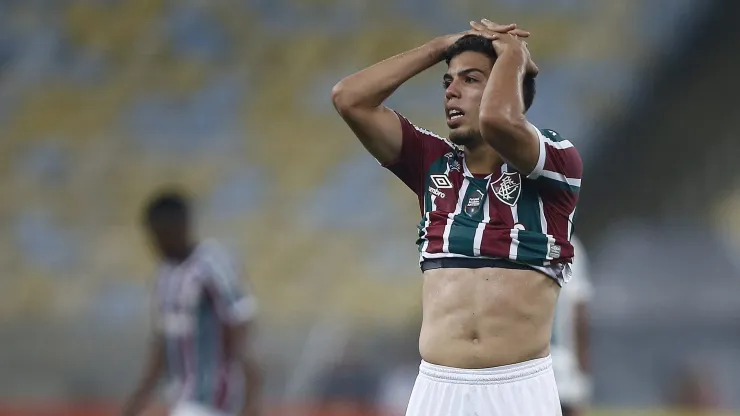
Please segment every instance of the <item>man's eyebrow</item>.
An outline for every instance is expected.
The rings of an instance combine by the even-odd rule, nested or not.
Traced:
[[[476,68],[469,68],[457,72],[458,76],[467,75],[474,72],[478,72],[485,75],[484,71],[480,69]]]
[[[485,72],[477,68],[468,68],[458,71],[457,74],[459,76],[463,76],[468,75],[474,72],[477,72],[482,74],[485,75]],[[453,77],[451,74],[447,73],[443,74],[443,79],[449,79]]]

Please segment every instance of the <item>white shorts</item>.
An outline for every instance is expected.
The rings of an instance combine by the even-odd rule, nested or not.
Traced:
[[[422,361],[405,416],[561,416],[562,414],[553,372],[551,357],[542,358],[506,366],[482,369],[460,369],[435,365]]]
[[[176,404],[175,404],[170,412],[170,416],[229,416],[229,415],[202,405],[197,403],[189,402],[181,402]]]

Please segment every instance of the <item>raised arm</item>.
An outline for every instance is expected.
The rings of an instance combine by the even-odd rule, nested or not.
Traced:
[[[387,164],[391,163],[399,157],[401,151],[402,137],[401,125],[396,114],[382,103],[400,86],[409,79],[439,62],[448,43],[444,38],[437,38],[419,47],[392,57],[345,78],[335,85],[332,91],[332,98],[335,108],[364,146],[380,163]]]
[[[395,161],[401,153],[402,137],[402,128],[397,115],[391,110],[383,106],[383,102],[399,87],[411,78],[441,61],[445,50],[464,34],[475,32],[471,31],[439,37],[419,47],[392,57],[347,77],[334,86],[332,93],[333,103],[338,112],[369,152],[382,164],[389,164]],[[490,29],[504,34],[517,26],[512,25],[498,25]]]
[[[527,74],[536,74],[537,69],[531,59],[525,43],[511,34],[496,35],[492,29],[492,24],[471,22],[472,26],[476,29],[494,36],[492,44],[498,56],[488,80],[481,102],[479,118],[482,136],[507,162],[526,175],[535,171],[540,157],[540,140],[537,130],[525,117],[526,110],[523,92],[523,85]]]

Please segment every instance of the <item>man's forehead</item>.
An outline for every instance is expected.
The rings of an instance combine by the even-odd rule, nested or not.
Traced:
[[[493,67],[493,60],[486,55],[475,52],[463,52],[463,53],[454,57],[450,61],[446,74],[451,75],[461,75],[472,72],[479,72],[488,75]]]

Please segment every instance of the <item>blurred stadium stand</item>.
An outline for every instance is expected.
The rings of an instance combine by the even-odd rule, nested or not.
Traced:
[[[331,384],[332,371],[348,350],[362,363],[374,364],[359,385],[368,392],[399,364],[417,364],[413,347],[418,330],[420,280],[414,243],[417,208],[405,188],[371,159],[334,114],[329,98],[330,87],[346,74],[440,34],[464,30],[469,20],[482,17],[515,22],[533,32],[530,45],[542,69],[531,120],[559,131],[581,148],[587,167],[579,228],[591,248],[598,301],[593,312],[597,404],[624,408],[661,406],[676,369],[695,362],[712,370],[727,405],[739,409],[740,359],[738,326],[740,282],[740,190],[733,157],[740,154],[736,137],[740,91],[738,50],[740,33],[733,21],[740,8],[731,2],[688,0],[459,0],[376,0],[7,0],[0,2],[0,261],[2,270],[0,298],[0,401],[99,401],[121,398],[138,374],[149,317],[148,300],[153,264],[139,226],[141,205],[151,191],[168,184],[185,185],[199,198],[203,233],[223,239],[246,264],[262,305],[260,348],[270,374],[268,392],[274,402],[310,401],[325,394],[311,387]],[[426,128],[444,133],[438,71],[429,71],[403,87],[392,99],[392,105]]]

